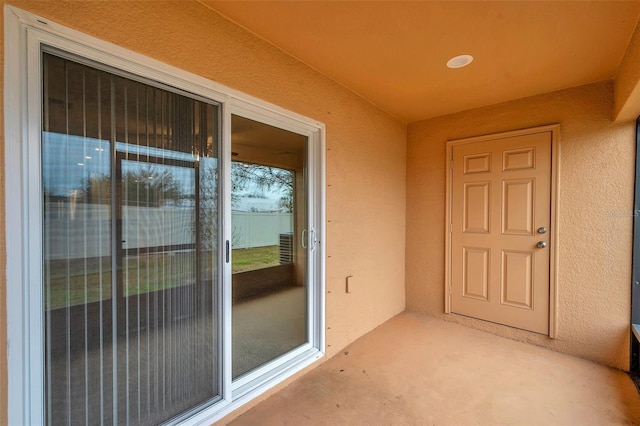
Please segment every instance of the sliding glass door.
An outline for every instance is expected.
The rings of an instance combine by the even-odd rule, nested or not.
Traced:
[[[43,119],[42,146],[44,314],[45,322],[45,417],[48,424],[155,424],[171,419],[194,407],[220,399],[220,367],[218,249],[218,148],[219,106],[213,103],[46,53],[43,57]]]
[[[232,205],[232,364],[234,380],[250,377],[250,373],[307,342],[309,337],[307,328],[309,291],[308,259],[307,166],[308,137],[245,117],[233,114],[231,134],[232,165],[231,169]]]

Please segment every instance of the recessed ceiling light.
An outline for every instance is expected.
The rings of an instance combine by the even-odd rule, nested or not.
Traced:
[[[462,55],[456,56],[450,59],[447,63],[447,67],[455,69],[456,68],[461,68],[466,66],[470,64],[473,60],[473,56],[464,54],[466,55]]]

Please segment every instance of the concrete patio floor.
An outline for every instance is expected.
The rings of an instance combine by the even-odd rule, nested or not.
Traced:
[[[229,423],[234,426],[253,425],[574,425],[640,424],[640,396],[626,373],[587,361],[455,324],[410,313],[402,313],[364,336],[323,364]]]

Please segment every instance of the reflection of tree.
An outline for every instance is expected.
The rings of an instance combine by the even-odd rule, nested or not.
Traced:
[[[251,189],[259,191],[277,191],[281,193],[280,205],[283,210],[289,212],[293,211],[294,172],[266,166],[233,162],[231,171],[232,177],[231,201],[232,207],[237,207],[241,192]],[[219,172],[216,159],[205,158],[200,159],[199,206],[198,217],[200,244],[205,250],[215,247],[218,237],[218,228]],[[235,228],[232,232],[232,240],[236,245],[238,236]]]
[[[200,246],[209,250],[217,245],[218,233],[218,176],[217,159],[201,158],[200,165],[200,178],[199,211],[196,219],[199,225]]]
[[[280,208],[286,212],[293,212],[294,172],[287,170],[268,166],[246,163],[232,162],[232,194],[251,189],[255,189],[262,192],[267,191],[279,192],[281,196],[279,203]],[[234,200],[232,195],[232,205]]]
[[[166,205],[181,205],[188,197],[183,192],[179,181],[170,170],[155,167],[150,165],[135,171],[129,171],[122,177],[123,201],[128,205],[134,205],[150,207],[158,207]]]
[[[184,193],[179,180],[174,176],[170,170],[163,170],[150,165],[137,170],[124,173],[121,183],[123,204],[134,206],[157,207],[168,205],[182,205],[192,197]],[[93,204],[111,204],[111,175],[94,174],[93,176],[88,177],[84,185],[82,201]]]
[[[79,202],[83,202],[89,204],[105,204],[110,205],[112,201],[111,192],[111,176],[103,174],[94,173],[86,178],[83,188],[82,195],[78,201]]]

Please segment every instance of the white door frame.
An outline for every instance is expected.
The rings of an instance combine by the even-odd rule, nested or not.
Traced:
[[[549,287],[549,338],[556,338],[558,331],[558,287],[557,283],[558,269],[558,254],[559,216],[559,172],[560,140],[559,136],[560,124],[553,124],[544,126],[454,140],[446,141],[446,162],[448,171],[446,175],[446,227],[445,250],[445,313],[451,313],[451,293],[452,289],[451,274],[452,256],[451,252],[452,246],[452,227],[453,173],[453,147],[460,145],[514,137],[538,133],[551,132],[551,186],[550,190],[551,200],[550,254]]]

